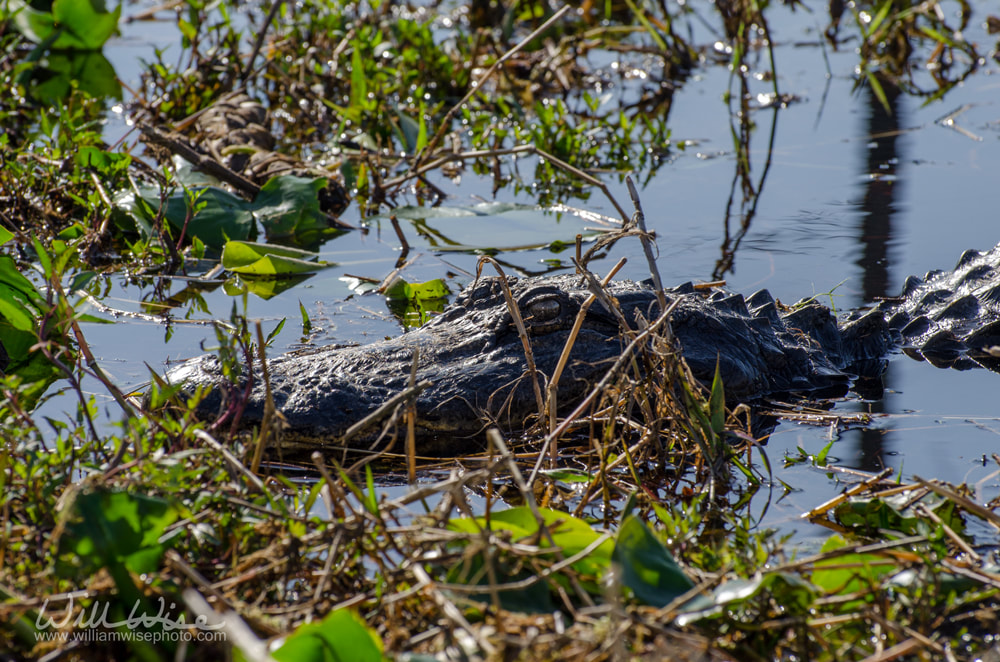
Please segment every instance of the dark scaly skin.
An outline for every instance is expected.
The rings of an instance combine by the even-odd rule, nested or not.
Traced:
[[[747,298],[718,288],[702,294],[689,283],[668,291],[668,299],[682,298],[671,318],[671,327],[689,367],[699,380],[710,382],[718,363],[730,402],[756,400],[777,394],[844,393],[857,376],[878,376],[884,368],[886,355],[896,348],[939,365],[965,368],[980,365],[995,368],[997,362],[986,349],[1000,343],[1000,247],[986,253],[967,252],[952,272],[932,272],[923,279],[909,278],[899,300],[881,303],[875,309],[851,312],[838,321],[826,306],[813,302],[782,310],[766,290]],[[421,348],[417,377],[432,382],[416,399],[419,452],[456,452],[491,423],[517,430],[537,408],[533,389],[527,376],[524,352],[497,279],[485,279],[462,292],[444,314],[399,337],[362,346],[325,348],[292,352],[268,362],[274,402],[289,424],[282,437],[285,447],[336,449],[345,431],[409,384],[414,346]],[[577,275],[508,280],[525,319],[537,367],[545,376],[552,375],[580,306],[590,293]],[[615,317],[596,303],[590,309],[558,388],[562,408],[573,405],[603,376],[625,346]],[[622,280],[607,286],[633,329],[638,316],[653,320],[660,312],[654,292],[646,285]],[[169,372],[169,381],[218,386],[221,382],[215,358],[201,356]],[[265,389],[258,372],[242,420],[249,425],[261,421]],[[225,388],[216,388],[202,406],[204,413],[218,412]],[[352,447],[366,447],[371,435],[350,440]]]

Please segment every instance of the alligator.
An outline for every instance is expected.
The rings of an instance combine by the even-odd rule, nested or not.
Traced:
[[[729,402],[754,402],[766,397],[844,394],[859,377],[878,377],[884,369],[887,355],[897,350],[941,367],[998,369],[997,348],[1000,342],[1000,250],[1000,245],[988,252],[966,251],[953,271],[929,272],[924,278],[908,277],[900,297],[837,316],[814,299],[785,308],[764,289],[748,297],[716,287],[703,288],[687,283],[665,291],[666,302],[676,304],[669,320],[674,342],[696,378],[709,384],[718,366]],[[327,449],[344,447],[344,432],[410,385],[414,352],[419,353],[415,378],[430,381],[415,398],[416,428],[421,453],[452,452],[461,438],[480,438],[487,424],[517,430],[538,409],[534,387],[528,375],[521,336],[508,309],[500,278],[482,278],[465,289],[445,312],[415,330],[368,345],[327,347],[293,351],[267,362],[273,404],[284,416],[283,449]],[[552,375],[578,313],[590,293],[581,275],[560,275],[506,280],[530,341],[534,362],[543,379]],[[558,401],[563,408],[577,404],[618,358],[626,342],[618,316],[598,302],[589,307],[558,385]],[[187,362],[167,373],[168,382],[215,387],[201,403],[201,412],[218,415],[234,392],[246,395],[241,420],[252,425],[262,421],[267,391],[259,368],[248,387],[246,375],[235,388],[222,377],[218,359],[207,355]],[[606,286],[625,322],[633,328],[660,315],[658,297],[650,284],[621,280]],[[372,440],[371,434],[350,438],[349,447],[363,447]]]

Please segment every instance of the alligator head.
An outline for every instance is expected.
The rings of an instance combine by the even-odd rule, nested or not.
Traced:
[[[360,346],[335,346],[291,352],[268,362],[272,397],[287,422],[282,444],[289,448],[337,448],[346,430],[409,385],[412,365],[417,354],[416,379],[431,382],[416,398],[417,426],[422,452],[453,451],[464,437],[478,437],[488,423],[519,430],[537,409],[534,387],[529,377],[521,338],[508,310],[499,279],[484,279],[463,291],[445,312],[421,327],[395,338]],[[747,401],[778,393],[824,390],[846,391],[852,379],[851,368],[866,358],[881,357],[894,342],[882,315],[873,312],[839,328],[828,308],[814,303],[783,311],[765,290],[747,299],[720,289],[701,292],[689,283],[667,291],[668,300],[680,299],[670,319],[674,336],[696,378],[710,383],[718,363],[729,400]],[[579,310],[590,294],[578,275],[507,280],[526,327],[543,394],[562,353]],[[558,385],[558,401],[563,408],[573,406],[606,373],[625,345],[617,317],[597,302],[588,311]],[[203,413],[218,412],[226,394],[241,390],[223,382],[216,358],[201,356],[169,372],[168,381],[217,387],[202,404]],[[647,284],[617,280],[606,289],[617,302],[625,321],[634,329],[660,313],[655,293]],[[242,419],[248,424],[259,423],[264,412],[265,386],[257,370]],[[358,448],[367,440],[359,437],[349,443]]]

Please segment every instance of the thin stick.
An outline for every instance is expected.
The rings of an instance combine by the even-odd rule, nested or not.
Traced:
[[[518,331],[524,349],[527,366],[527,372],[531,378],[536,398],[536,402],[541,422],[545,420],[545,405],[538,379],[538,371],[535,364],[530,342],[520,311],[507,282],[506,276],[498,262],[489,256],[481,256],[477,263],[477,280],[484,265],[488,263],[493,265],[500,275],[499,281],[503,290],[506,304]]]
[[[427,154],[432,153],[449,129],[452,120],[462,106],[469,101],[487,79],[493,75],[502,64],[543,32],[570,10],[570,5],[565,5],[524,39],[497,59],[470,87],[465,96],[448,111],[443,119],[437,131],[417,157],[413,170],[418,170]]]
[[[314,465],[320,473],[330,493],[330,497],[333,508],[338,508],[345,509],[350,512],[352,517],[356,519],[359,517],[358,512],[352,505],[345,492],[332,476],[326,466],[323,455],[319,451],[314,451],[311,456]],[[331,510],[331,517],[335,517],[339,514]]]
[[[205,155],[189,143],[187,139],[179,134],[167,132],[151,125],[140,124],[139,128],[149,142],[162,146],[191,163],[195,168],[213,176],[222,181],[232,186],[250,199],[254,199],[260,192],[260,187],[241,174],[236,172],[209,156]]]
[[[540,532],[553,548],[557,548],[549,527],[538,508],[536,500],[529,484],[524,481],[523,476],[513,459],[499,431],[492,427],[487,433],[488,438],[503,458],[517,487],[536,520]],[[593,602],[587,593],[579,584],[574,575],[569,575],[568,579],[580,599],[589,606],[593,606]],[[563,561],[562,552],[556,549],[556,557]]]
[[[528,482],[529,487],[534,483],[548,448],[596,399],[607,387],[612,379],[624,366],[631,359],[631,355],[642,341],[643,342],[662,325],[664,324],[682,299],[678,296],[656,320],[639,334],[625,347],[617,361],[588,395],[564,421],[558,428],[546,436]]]
[[[253,71],[254,62],[258,55],[262,47],[268,28],[273,21],[279,9],[285,4],[284,0],[277,0],[272,5],[265,19],[263,24],[259,29],[257,36],[251,51],[244,70],[240,78],[241,84],[246,85],[249,78]]]
[[[400,243],[402,250],[398,260],[405,260],[410,250],[410,246],[404,233],[399,223],[398,217],[393,213],[390,217],[390,221]]]
[[[656,295],[662,311],[666,307],[666,301],[661,279],[653,252],[653,242],[648,233],[646,226],[645,219],[638,193],[631,176],[627,175],[626,181],[631,200],[635,209],[634,219],[636,224],[641,232],[640,238],[644,253],[648,263]]]
[[[282,416],[276,409],[272,395],[268,369],[265,352],[265,343],[262,331],[262,325],[257,319],[255,326],[258,348],[258,357],[260,361],[265,389],[265,399],[261,421],[255,448],[250,467],[252,473],[257,474],[259,469],[263,454],[268,442],[272,426],[273,419],[277,416]]]
[[[387,400],[373,412],[358,422],[351,426],[339,440],[341,446],[346,446],[351,439],[365,429],[386,417],[401,403],[411,397],[415,397],[424,390],[433,384],[428,380],[423,380],[403,390]]]
[[[596,295],[592,293],[581,306],[561,355],[549,383],[548,392],[549,423],[550,432],[554,431],[556,426],[557,398],[558,384],[576,339],[589,309],[597,299]],[[617,272],[623,267],[627,260],[623,257],[611,270],[601,282],[603,286],[607,285]],[[557,455],[555,443],[552,447],[552,459],[555,460]]]
[[[416,397],[409,399],[407,417],[406,457],[407,459],[408,481],[411,486],[416,484],[416,439],[415,435],[416,411]],[[416,384],[416,378],[419,359],[419,347],[414,347],[410,377],[409,389],[413,389]]]
[[[221,455],[231,467],[241,474],[259,491],[266,494],[267,492],[265,485],[257,475],[249,470],[235,455],[213,437],[206,431],[199,429],[195,429],[193,434]]]

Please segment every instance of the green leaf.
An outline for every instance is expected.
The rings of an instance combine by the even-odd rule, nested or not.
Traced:
[[[838,610],[848,612],[858,608],[861,603],[874,599],[873,588],[878,587],[885,576],[898,570],[898,562],[890,556],[871,553],[849,553],[816,562],[810,579],[814,585],[820,588],[827,597],[856,595],[865,596],[861,599],[838,604]],[[848,543],[838,533],[828,539],[821,548],[821,553],[828,553],[846,547]]]
[[[117,26],[121,11],[121,4],[118,4],[112,12],[107,12],[101,0],[54,0],[52,4],[52,13],[57,25],[65,26],[66,30],[52,47],[56,49],[64,49],[99,50],[104,44],[117,30]]]
[[[360,616],[350,609],[339,609],[332,612],[321,621],[300,626],[271,656],[280,662],[380,662],[384,659],[381,641],[373,630],[368,627]]]
[[[919,504],[933,511],[935,516],[955,532],[962,533],[965,529],[965,524],[952,501],[932,493],[926,494],[914,501],[912,492],[909,491],[886,497],[853,497],[834,508],[834,516],[840,524],[859,530],[865,533],[889,530],[899,532],[905,535],[928,535],[936,531],[940,533],[940,525],[924,516],[917,508]]]
[[[356,42],[351,57],[351,78],[350,105],[356,109],[365,108],[371,105],[368,99],[367,79],[361,52]]]
[[[281,331],[286,321],[286,318],[282,318],[278,324],[275,327],[268,335],[265,341],[265,347],[270,347],[274,340],[278,335]]]
[[[419,122],[410,117],[397,107],[396,112],[399,122],[404,145],[407,152],[411,154],[415,154],[425,147],[427,142],[427,133],[426,124],[422,115],[419,116]]]
[[[718,439],[721,439],[725,431],[725,422],[726,416],[724,388],[718,359],[711,389],[709,403],[709,413],[711,424],[711,428]]]
[[[449,521],[448,528],[453,531],[475,534],[488,526],[492,531],[508,531],[511,539],[547,547],[548,540],[540,535],[540,527],[531,508],[523,506],[490,513],[488,517],[458,518]],[[561,550],[563,558],[573,556],[599,541],[601,535],[586,522],[560,511],[541,508],[538,511],[554,545]],[[573,563],[571,567],[583,587],[590,593],[600,594],[600,579],[610,566],[613,544],[610,539],[605,539],[586,556]],[[543,582],[520,590],[500,591],[500,599],[505,608],[532,613],[549,610],[550,590]],[[476,577],[478,585],[488,585],[488,577],[482,570],[485,564],[481,554],[477,554],[458,563],[449,570],[449,581],[464,582]],[[492,558],[499,582],[514,581],[527,578],[530,574],[507,564],[501,559]],[[564,586],[568,585],[566,578],[558,574],[552,578]],[[552,554],[545,554],[545,558],[552,558]]]
[[[892,116],[892,108],[888,101],[887,97],[880,81],[873,73],[866,68],[864,74],[874,94],[888,115]]]
[[[587,522],[561,511],[539,507],[539,512],[552,537],[553,544],[562,550],[564,556],[573,556],[598,540],[600,536]],[[539,525],[530,508],[522,506],[491,514],[489,521],[493,529],[511,527],[512,531],[521,530],[525,532],[524,537],[532,537],[538,533]],[[573,564],[573,568],[582,573],[599,578],[609,567],[614,543],[608,538],[589,555]]]
[[[167,547],[160,539],[167,527],[179,517],[174,506],[165,500],[155,497],[105,489],[96,489],[79,493],[71,503],[64,532],[59,541],[59,551],[57,557],[57,571],[61,576],[73,578],[88,575],[103,567],[122,565],[135,574],[149,573],[156,570]]]
[[[371,514],[378,516],[378,499],[374,482],[374,475],[370,465],[366,465],[366,484],[367,490],[364,494],[364,504]]]
[[[815,457],[815,465],[821,467],[826,466],[829,453],[832,448],[834,441],[832,438],[821,450]]]
[[[256,235],[255,219],[251,204],[222,189],[211,187],[189,189],[190,195],[183,190],[175,191],[167,198],[164,215],[169,224],[179,232],[186,224],[192,197],[196,197],[199,204],[204,204],[196,213],[193,209],[185,231],[186,238],[198,237],[208,246],[219,249],[229,240],[247,240]],[[132,215],[146,222],[138,224],[139,229],[145,233],[150,232],[152,223],[160,204],[159,193],[152,189],[146,188],[140,190],[141,200],[129,195],[118,200],[118,204]]]
[[[875,16],[870,21],[868,25],[863,27],[866,36],[873,35],[879,28],[888,15],[892,8],[893,4],[893,0],[886,0],[881,6]]]
[[[29,307],[22,297],[20,292],[10,287],[4,283],[0,283],[0,316],[14,329],[18,331],[33,331],[37,312]]]
[[[120,3],[112,12],[107,12],[102,2],[95,0],[53,0],[50,12],[40,11],[21,0],[8,0],[8,10],[14,14],[14,24],[23,35],[35,43],[44,43],[55,34],[55,39],[48,46],[53,50],[81,50],[90,51],[99,50],[116,31],[121,11]]]
[[[409,283],[400,277],[385,290],[388,308],[408,327],[415,327],[424,324],[429,318],[432,313],[438,313],[443,311],[450,290],[442,279],[435,279],[422,283]]]
[[[29,305],[39,312],[48,308],[45,300],[32,283],[20,273],[13,258],[5,255],[0,257],[0,283],[7,286]]]
[[[582,471],[564,468],[541,470],[542,474],[552,479],[560,481],[568,484],[575,483],[588,483],[594,479],[592,475]]]
[[[632,590],[637,600],[645,604],[657,607],[663,607],[691,589],[694,585],[677,564],[669,552],[649,530],[645,523],[633,515],[628,515],[624,520],[618,534],[612,557],[621,567],[623,584]]]
[[[2,245],[14,238],[14,234],[2,226],[0,226],[0,245]]]
[[[423,300],[444,298],[450,294],[450,290],[442,279],[435,279],[422,283],[409,283],[400,278],[386,289],[385,296],[390,299],[401,300]]]
[[[782,572],[771,572],[745,579],[736,579],[725,582],[708,594],[695,597],[683,606],[683,611],[676,617],[675,622],[678,626],[683,627],[696,621],[721,615],[725,609],[751,600],[761,595],[766,595],[782,606],[783,611],[791,615],[806,614],[818,595],[818,588],[795,574]]]
[[[18,377],[22,384],[20,393],[21,405],[30,410],[48,387],[61,376],[60,370],[40,352],[30,350],[38,341],[38,321],[49,308],[45,300],[30,281],[17,270],[16,262],[9,256],[0,256],[0,344],[9,359],[3,373]],[[58,331],[54,330],[50,337],[58,338]]]
[[[82,167],[92,168],[103,174],[124,170],[131,162],[131,157],[127,154],[108,152],[102,149],[92,146],[81,146],[78,150],[75,156],[75,162]]]
[[[230,296],[239,296],[247,291],[264,300],[268,300],[292,288],[308,279],[312,275],[306,274],[304,275],[286,275],[279,278],[257,277],[252,276],[242,277],[235,275],[224,282],[223,287],[224,292]]]
[[[265,231],[267,237],[271,239],[298,236],[313,232],[332,233],[339,233],[340,231],[330,227],[326,216],[321,210],[318,195],[328,184],[327,180],[320,178],[312,179],[286,175],[271,178],[263,187],[253,202],[253,208]]]
[[[309,335],[312,330],[312,325],[310,317],[307,310],[300,300],[299,302],[299,306],[302,322],[302,331],[303,335]]]
[[[324,179],[313,180],[291,176],[279,176],[268,181],[253,202],[248,202],[216,187],[197,187],[176,191],[168,197],[164,216],[177,231],[184,227],[192,197],[196,198],[199,208],[192,214],[185,231],[189,239],[196,237],[206,245],[213,248],[222,248],[228,240],[244,241],[253,239],[257,235],[256,221],[260,221],[269,238],[300,237],[307,234],[337,234],[342,231],[330,227],[319,205],[318,192],[327,185]],[[115,203],[134,217],[140,232],[148,235],[159,204],[159,193],[153,189],[143,188],[138,199],[133,195],[123,195]]]
[[[288,247],[242,241],[228,241],[224,247],[221,260],[223,268],[243,275],[280,277],[315,272],[335,265],[331,263],[315,261],[318,255],[309,251]]]
[[[77,89],[93,98],[110,99],[122,99],[122,88],[114,68],[104,55],[98,51],[62,51],[47,53],[43,64],[32,71],[32,75],[28,83],[28,91],[34,99],[43,103],[55,104],[68,97]]]

